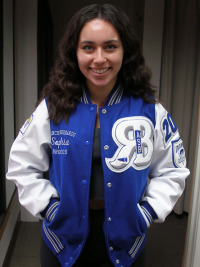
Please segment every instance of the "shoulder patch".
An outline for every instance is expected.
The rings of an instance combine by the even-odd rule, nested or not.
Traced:
[[[179,138],[178,140],[172,141],[172,154],[174,166],[178,168],[182,168],[186,166],[185,150],[184,149],[182,140]]]
[[[21,126],[20,133],[23,137],[24,136],[26,132],[33,120],[34,115],[32,114],[29,119],[28,118],[22,127]]]

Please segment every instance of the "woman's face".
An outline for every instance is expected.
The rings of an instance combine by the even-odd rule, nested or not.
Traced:
[[[85,77],[87,85],[90,90],[104,88],[102,89],[111,90],[116,82],[118,73],[122,65],[123,55],[123,48],[121,40],[117,31],[111,23],[107,21],[100,19],[93,19],[85,24],[80,33],[79,39],[77,47],[77,55],[78,63],[80,70]]]

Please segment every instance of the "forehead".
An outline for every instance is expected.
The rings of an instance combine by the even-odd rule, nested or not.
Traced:
[[[111,39],[115,39],[119,40],[120,38],[118,33],[114,26],[109,22],[105,20],[101,19],[93,19],[85,24],[80,32],[79,41],[83,41],[85,39],[92,40],[96,41],[104,39],[105,40]]]

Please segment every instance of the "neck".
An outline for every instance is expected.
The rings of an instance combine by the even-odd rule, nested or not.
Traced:
[[[113,83],[104,87],[92,86],[89,85],[91,84],[87,84],[90,96],[92,103],[97,105],[98,108],[103,107],[105,104],[107,99],[115,84],[116,83]]]

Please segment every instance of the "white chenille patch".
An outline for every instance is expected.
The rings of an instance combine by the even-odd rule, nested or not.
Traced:
[[[32,114],[29,119],[26,120],[26,121],[20,130],[20,134],[23,136],[24,136],[26,132],[33,120],[33,116],[34,118],[33,114]]]
[[[177,139],[179,140],[172,141],[173,162],[175,167],[180,168],[182,168],[186,166],[186,164],[185,151],[183,147],[183,143],[181,139]]]
[[[124,171],[131,167],[138,170],[146,169],[150,164],[153,151],[153,125],[151,121],[147,118],[139,116],[129,117],[120,119],[115,122],[112,129],[112,137],[114,141],[118,147],[114,154],[111,158],[105,158],[107,166],[111,171],[119,173]]]
[[[176,134],[178,130],[177,127],[169,113],[166,113],[163,117],[161,121],[161,131],[163,135],[163,139],[164,147],[166,148],[170,143],[170,142],[172,139]]]

